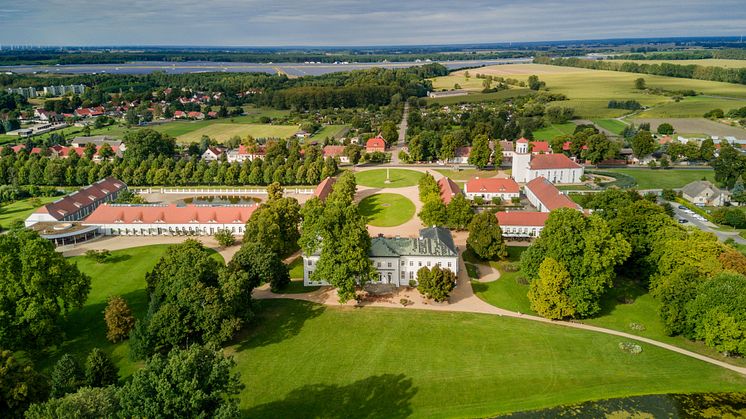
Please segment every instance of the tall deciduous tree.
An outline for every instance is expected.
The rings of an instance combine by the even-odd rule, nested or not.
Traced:
[[[133,374],[132,379],[125,384],[118,393],[121,403],[120,415],[127,417],[225,417],[237,416],[237,401],[233,396],[237,395],[243,387],[237,373],[231,372],[236,365],[232,358],[227,358],[218,350],[195,345],[185,350],[173,349],[167,356],[155,355],[144,367]]]
[[[567,293],[572,283],[569,273],[562,264],[550,257],[545,259],[540,265],[538,278],[531,282],[528,297],[531,303],[531,309],[544,317],[552,319],[559,319],[570,318],[575,315],[575,306]]]
[[[726,142],[721,142],[719,155],[710,163],[715,171],[715,180],[723,184],[728,188],[733,188],[737,179],[746,173],[746,158],[730,144]]]
[[[105,387],[111,385],[116,385],[118,382],[118,369],[108,354],[98,348],[94,348],[89,354],[86,360],[85,367],[85,384],[90,387]]]
[[[254,287],[258,286],[262,283],[269,283],[273,291],[278,291],[287,285],[290,281],[288,269],[279,256],[270,249],[257,243],[247,242],[242,247],[234,256],[229,264],[229,268],[236,268],[247,272],[250,283]]]
[[[43,375],[35,371],[31,364],[22,362],[16,358],[10,350],[0,350],[0,416],[8,418],[22,417],[23,413],[31,403],[39,402],[45,400],[49,393],[49,383]]]
[[[280,192],[275,190],[269,200],[261,205],[258,209],[254,211],[245,228],[244,237],[251,237],[253,242],[262,244],[281,256],[286,256],[293,253],[298,248],[300,213],[300,206],[295,198],[282,197]]]
[[[431,194],[427,196],[422,208],[418,215],[424,225],[429,226],[447,226],[448,220],[447,208],[438,195]]]
[[[539,238],[523,253],[521,260],[521,268],[530,280],[538,280],[541,263],[547,258],[552,258],[561,263],[569,273],[572,282],[566,293],[575,308],[574,317],[587,317],[596,314],[600,309],[600,300],[605,292],[612,284],[616,267],[628,258],[631,250],[629,244],[621,234],[613,234],[604,220],[595,215],[586,216],[577,210],[564,208],[551,212]]]
[[[80,272],[75,264],[68,262],[60,253],[56,252],[51,242],[40,237],[34,232],[26,230],[15,230],[0,236],[0,303],[0,342],[9,349],[20,349],[37,348],[58,342],[61,336],[58,324],[62,314],[75,307],[82,307],[90,289],[90,277]]]
[[[463,194],[456,194],[451,200],[451,202],[447,205],[448,227],[458,230],[462,230],[466,229],[473,219],[474,215],[470,202],[465,198]]]
[[[493,260],[499,258],[503,258],[507,256],[507,248],[502,236],[502,231],[495,214],[489,211],[485,211],[475,216],[469,225],[469,235],[467,239],[467,246],[479,257],[486,260]]]
[[[474,138],[468,159],[468,163],[473,165],[479,168],[483,168],[489,164],[491,155],[491,151],[489,147],[489,138],[485,135],[479,135]]]
[[[438,185],[433,176],[429,173],[425,173],[425,175],[420,178],[418,185],[419,197],[421,202],[425,202],[428,197],[432,195],[440,196],[440,190]]]
[[[636,157],[642,158],[654,152],[657,148],[657,144],[650,131],[640,130],[630,141],[633,152]]]
[[[113,386],[96,388],[84,387],[74,393],[68,394],[63,397],[50,399],[45,402],[32,405],[25,414],[25,419],[65,419],[70,418],[87,419],[110,418],[117,417],[120,412],[119,401],[117,394],[117,388]]]
[[[104,314],[107,330],[107,339],[111,342],[116,343],[127,338],[135,323],[135,319],[129,307],[124,299],[120,296],[113,296],[109,298]]]
[[[450,269],[442,269],[437,265],[431,269],[427,267],[420,268],[417,273],[417,279],[418,283],[417,288],[420,293],[426,298],[439,302],[446,301],[455,286],[456,280],[456,276]]]

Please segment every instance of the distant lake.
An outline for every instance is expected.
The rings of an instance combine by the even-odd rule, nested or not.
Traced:
[[[177,201],[177,204],[214,205],[251,205],[259,203],[261,199],[253,197],[241,196],[200,196],[196,197],[190,197]]]
[[[302,76],[319,75],[331,73],[380,67],[385,68],[404,68],[426,64],[430,62],[391,62],[369,63],[258,63],[222,62],[188,61],[183,62],[141,61],[119,64],[85,64],[63,65],[34,65],[0,66],[0,72],[67,74],[87,74],[100,73],[123,74],[146,74],[154,72],[161,72],[172,74],[212,72],[249,72],[284,73],[290,76]],[[514,59],[443,61],[437,61],[450,69],[501,64],[525,63],[532,62],[532,58],[518,58]]]

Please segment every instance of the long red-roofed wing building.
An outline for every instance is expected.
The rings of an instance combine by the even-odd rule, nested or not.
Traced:
[[[127,185],[123,182],[112,177],[108,177],[95,183],[63,197],[58,200],[43,206],[38,209],[25,220],[25,226],[28,227],[38,222],[44,222],[77,221],[84,218],[93,212],[97,207],[106,202],[110,202],[116,199],[121,191],[126,189]]]
[[[537,212],[514,211],[510,212],[497,212],[496,216],[504,237],[517,238],[534,238],[539,236],[549,216],[549,212]]]
[[[443,177],[437,182],[440,190],[440,197],[444,204],[448,205],[455,196],[461,194],[461,191],[458,185],[448,177]]]
[[[514,180],[506,178],[481,178],[477,177],[468,181],[465,186],[464,191],[467,198],[472,200],[478,197],[488,200],[498,197],[504,201],[508,201],[513,198],[518,198],[520,195],[520,187]]]
[[[318,185],[314,191],[314,196],[318,197],[322,201],[324,201],[332,191],[333,186],[337,179],[331,177],[327,177]]]
[[[236,205],[225,206],[161,204],[145,205],[115,205],[105,204],[98,207],[82,224],[99,227],[99,232],[104,235],[130,235],[141,236],[164,235],[214,235],[218,230],[226,229],[237,235],[243,235],[246,223],[258,206],[253,204],[244,206]]]
[[[524,190],[527,198],[532,205],[537,208],[539,212],[548,212],[560,208],[569,208],[581,211],[583,209],[568,197],[560,192],[553,184],[543,177],[538,177],[527,183]]]

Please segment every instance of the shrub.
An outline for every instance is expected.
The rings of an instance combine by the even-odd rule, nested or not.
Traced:
[[[646,329],[644,325],[637,323],[633,322],[629,324],[629,328],[636,331],[645,331]]]
[[[620,350],[635,355],[640,354],[642,351],[642,347],[639,345],[634,343],[628,342],[620,342],[619,345]]]
[[[221,229],[216,232],[215,237],[218,243],[222,247],[228,247],[234,245],[236,241],[234,235],[230,230],[226,229]]]
[[[85,252],[85,256],[90,259],[94,260],[98,263],[105,263],[111,256],[111,252],[105,249],[99,250],[94,250],[92,249]]]
[[[135,320],[129,307],[124,299],[119,296],[113,296],[109,299],[104,316],[107,327],[107,338],[110,342],[115,343],[123,340],[127,337],[134,326]]]

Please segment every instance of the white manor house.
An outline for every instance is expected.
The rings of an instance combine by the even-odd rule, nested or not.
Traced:
[[[420,234],[418,238],[386,237],[380,235],[372,238],[369,256],[378,274],[378,280],[372,282],[376,284],[392,284],[396,286],[408,286],[411,281],[417,281],[417,271],[423,267],[433,267],[437,265],[444,269],[448,269],[457,274],[459,270],[459,259],[458,250],[448,229],[437,227],[431,227],[420,230]],[[317,286],[328,285],[327,281],[312,281],[311,276],[315,268],[320,256],[318,252],[312,255],[303,255],[304,269],[304,286]]]

